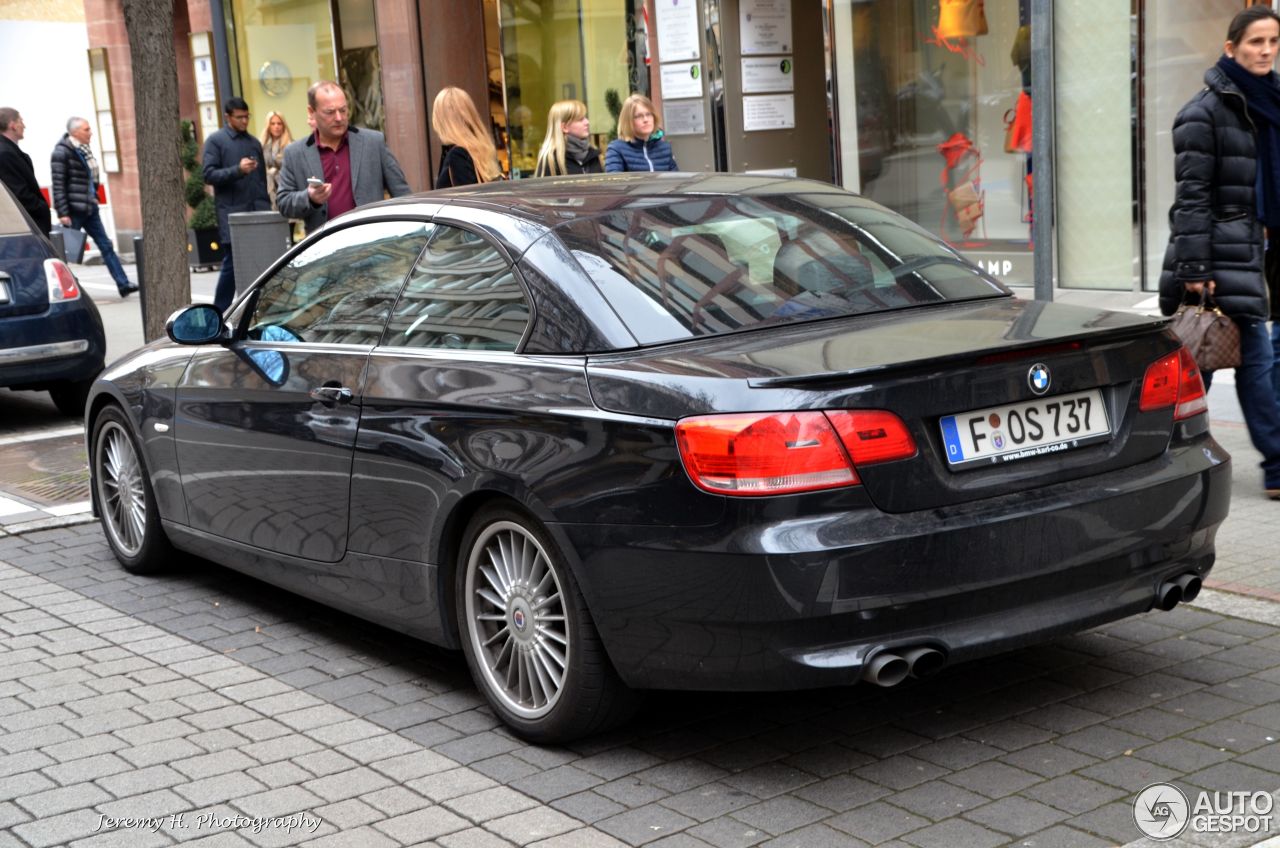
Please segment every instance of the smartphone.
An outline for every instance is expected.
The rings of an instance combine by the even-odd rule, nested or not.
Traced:
[[[315,186],[317,187],[323,185],[324,181],[320,178],[314,177],[309,177],[307,180],[307,184],[310,186]]]

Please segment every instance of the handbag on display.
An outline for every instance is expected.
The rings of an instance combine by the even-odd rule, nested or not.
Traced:
[[[948,199],[964,232],[964,237],[968,237],[974,229],[978,220],[984,214],[984,196],[974,181],[970,180],[960,185],[948,193]]]
[[[980,169],[983,159],[971,139],[961,133],[955,133],[936,148],[944,159],[944,166],[940,174],[940,182],[948,202],[943,208],[939,229],[940,233],[946,233],[947,209],[951,209],[961,230],[961,237],[966,240],[973,234],[985,211],[984,192],[981,187]],[[961,174],[953,181],[953,172]]]
[[[1183,303],[1175,314],[1171,328],[1191,354],[1202,371],[1209,372],[1221,369],[1239,367],[1241,360],[1240,333],[1235,321],[1221,311],[1207,294],[1200,303]]]
[[[1030,153],[1032,149],[1032,133],[1033,125],[1032,100],[1025,90],[1019,92],[1015,107],[1005,112],[1004,119],[1006,129],[1004,147],[1005,153]]]

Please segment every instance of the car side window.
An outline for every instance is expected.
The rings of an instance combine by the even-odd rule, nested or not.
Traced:
[[[383,343],[391,346],[506,351],[516,350],[530,320],[531,311],[528,300],[509,263],[495,247],[480,236],[463,229],[438,224],[428,245],[419,259],[393,311]]]
[[[376,221],[339,229],[300,253],[261,286],[247,332],[250,339],[282,343],[335,343],[376,345],[383,333],[390,310],[411,268],[428,241],[433,225],[420,221]]]

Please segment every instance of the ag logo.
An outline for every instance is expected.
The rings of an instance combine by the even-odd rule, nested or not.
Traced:
[[[1161,841],[1177,837],[1186,829],[1189,820],[1190,808],[1185,794],[1172,784],[1158,783],[1147,786],[1136,797],[1134,803],[1134,820],[1139,829],[1147,836],[1154,840]]]

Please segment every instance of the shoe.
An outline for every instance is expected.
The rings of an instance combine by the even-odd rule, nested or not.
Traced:
[[[125,298],[138,291],[139,287],[135,283],[125,287],[118,287],[118,291],[121,298]]]
[[[1280,488],[1265,488],[1265,494],[1268,499],[1280,501]]]

